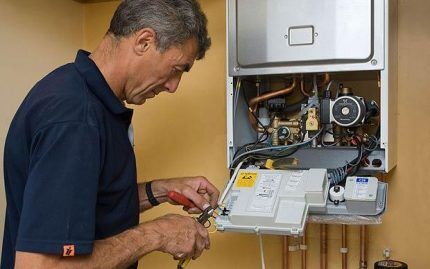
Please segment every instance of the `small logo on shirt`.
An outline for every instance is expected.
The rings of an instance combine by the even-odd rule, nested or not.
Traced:
[[[73,245],[64,245],[63,248],[63,255],[64,257],[68,257],[75,256],[75,246]]]

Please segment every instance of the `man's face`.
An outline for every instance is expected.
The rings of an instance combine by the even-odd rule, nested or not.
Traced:
[[[133,62],[124,91],[124,98],[127,103],[140,105],[144,103],[146,99],[153,98],[161,92],[166,91],[172,93],[176,91],[182,76],[183,72],[188,72],[191,68],[195,60],[197,53],[197,40],[193,38],[186,41],[183,45],[177,46],[173,46],[161,53],[153,45],[146,51],[143,56],[140,56]]]

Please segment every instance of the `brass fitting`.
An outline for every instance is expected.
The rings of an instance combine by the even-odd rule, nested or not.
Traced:
[[[306,130],[309,131],[318,131],[319,129],[319,124],[316,111],[316,108],[310,108],[308,111],[308,113],[306,123]]]

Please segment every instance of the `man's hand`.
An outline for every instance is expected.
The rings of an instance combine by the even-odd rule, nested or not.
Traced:
[[[153,181],[151,186],[154,195],[160,203],[167,201],[172,204],[177,204],[166,196],[169,191],[174,191],[183,195],[191,201],[198,207],[194,208],[188,208],[184,207],[184,210],[191,214],[195,214],[199,213],[210,205],[214,208],[216,208],[219,195],[219,190],[204,177],[200,176],[195,177],[190,177],[166,179]],[[144,193],[144,186],[142,186],[140,193],[140,201],[146,199],[146,193]],[[141,203],[141,208],[145,208]]]
[[[210,246],[209,235],[207,230],[193,218],[179,215],[170,214],[151,221],[144,224],[145,230],[155,234],[159,234],[160,242],[158,250],[164,252],[171,254],[176,259],[182,259],[188,257],[195,259],[201,255],[204,249],[209,249]]]
[[[92,268],[127,268],[143,256],[153,251],[162,251],[173,255],[174,259],[182,259],[188,257],[195,259],[201,255],[204,249],[209,249],[210,244],[207,230],[193,218],[177,215],[167,215],[146,223],[142,223],[117,235],[94,242],[93,251],[91,255],[80,255],[65,258],[58,255],[42,253],[34,253],[17,251],[16,256],[15,269],[49,269],[54,268],[59,269]]]

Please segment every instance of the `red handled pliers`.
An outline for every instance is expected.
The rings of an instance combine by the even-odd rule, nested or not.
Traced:
[[[169,191],[168,193],[168,197],[173,201],[186,207],[191,208],[197,208],[197,206],[191,201],[183,195],[177,192],[173,191]],[[209,219],[213,215],[214,211],[214,209],[210,206],[209,206],[202,212],[196,220],[198,222],[204,226]],[[177,269],[184,269],[190,261],[190,257],[183,259],[178,263]]]

